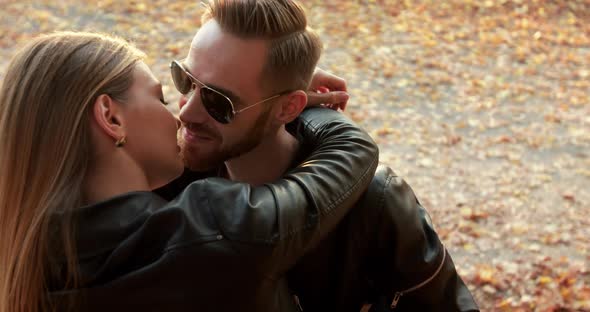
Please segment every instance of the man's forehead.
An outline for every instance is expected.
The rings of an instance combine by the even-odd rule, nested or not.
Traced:
[[[191,42],[191,49],[195,49],[220,48],[220,46],[225,46],[225,50],[231,47],[235,47],[244,48],[238,52],[252,56],[257,55],[265,59],[270,41],[261,38],[243,37],[223,30],[217,21],[213,20],[210,20],[202,25],[193,38]]]
[[[198,31],[195,34],[192,39],[190,47],[192,49],[196,48],[199,46],[199,42],[205,40],[205,37],[216,31],[212,21],[208,21],[200,27]]]
[[[239,38],[223,31],[216,21],[212,20],[203,25],[194,37],[187,57],[184,62],[187,69],[197,78],[207,84],[211,84],[238,94],[249,91],[243,91],[260,87],[260,76],[266,60],[267,43],[262,40]]]

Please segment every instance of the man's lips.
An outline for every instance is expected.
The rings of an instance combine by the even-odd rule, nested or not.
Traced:
[[[196,131],[192,130],[187,127],[183,127],[182,130],[182,134],[185,141],[189,143],[196,143],[206,141],[211,141],[214,139],[212,136],[208,135],[201,131]]]

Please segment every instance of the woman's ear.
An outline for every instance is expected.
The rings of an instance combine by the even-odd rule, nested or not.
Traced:
[[[102,94],[95,101],[92,112],[94,120],[98,126],[106,135],[111,137],[115,142],[126,136],[124,126],[124,118],[120,104],[116,102],[108,95]]]
[[[285,124],[290,122],[294,120],[303,110],[307,104],[307,95],[303,90],[298,90],[285,95],[286,99],[281,102],[281,109],[277,113],[276,117],[281,123]]]

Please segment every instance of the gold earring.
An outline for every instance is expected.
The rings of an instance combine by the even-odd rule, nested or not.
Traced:
[[[122,147],[126,142],[126,137],[124,136],[122,137],[115,142],[115,146],[118,147]]]

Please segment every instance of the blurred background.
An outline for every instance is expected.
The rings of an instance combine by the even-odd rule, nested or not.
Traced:
[[[325,51],[319,66],[347,79],[351,98],[346,114],[370,132],[381,147],[381,160],[409,182],[423,205],[429,210],[440,236],[450,250],[459,271],[474,294],[483,311],[590,311],[590,125],[590,0],[353,0],[302,0],[309,14],[309,24],[319,32],[325,44]],[[133,42],[149,55],[147,62],[164,86],[164,93],[175,113],[178,96],[172,85],[168,70],[170,60],[186,57],[192,37],[199,27],[202,8],[199,1],[179,1],[165,0],[143,1],[102,0],[94,1],[22,1],[0,0],[0,81],[12,54],[21,44],[40,33],[62,30],[90,30],[117,34]]]

